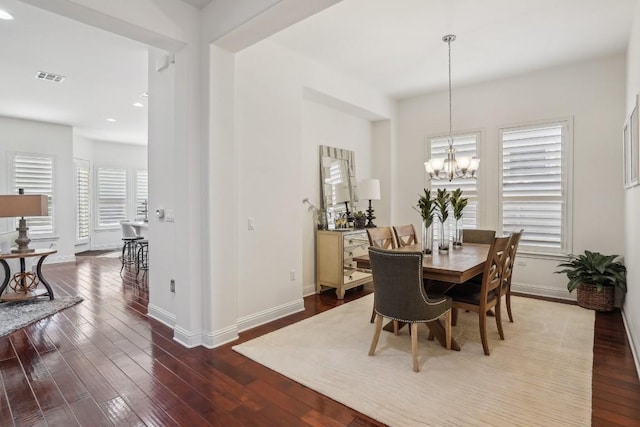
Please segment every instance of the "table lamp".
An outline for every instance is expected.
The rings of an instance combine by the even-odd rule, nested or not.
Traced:
[[[18,244],[18,248],[11,251],[14,253],[34,252],[35,250],[28,247],[30,240],[27,233],[28,229],[26,223],[25,216],[48,216],[48,195],[25,195],[23,189],[19,189],[19,195],[0,195],[0,217],[21,217],[17,231],[19,232],[18,239],[14,240]]]
[[[360,181],[358,185],[358,199],[368,199],[369,203],[367,211],[367,224],[364,226],[367,228],[373,228],[377,227],[372,220],[376,218],[373,214],[374,212],[371,201],[374,200],[381,200],[380,187],[380,183],[378,179],[366,179]]]

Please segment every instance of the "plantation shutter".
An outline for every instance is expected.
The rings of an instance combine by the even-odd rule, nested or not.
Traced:
[[[48,196],[48,204],[49,216],[45,216],[25,217],[29,231],[31,237],[41,236],[40,237],[52,236],[54,232],[53,179],[53,156],[33,154],[34,155],[22,154],[15,154],[13,158],[13,186],[12,193],[17,195],[20,188],[24,189],[24,194],[43,194]],[[19,218],[16,218],[16,228],[18,225]]]
[[[136,202],[136,217],[145,217],[146,214],[145,209],[145,204],[148,203],[148,170],[136,170],[136,182],[135,186]]]
[[[76,243],[84,243],[90,238],[90,206],[89,183],[89,175],[90,171],[88,162],[79,160],[75,160],[76,208]]]
[[[567,122],[503,130],[501,134],[502,146],[502,231],[508,233],[525,229],[520,242],[521,247],[544,252],[562,252],[566,250],[566,239],[564,230],[566,221],[567,199],[567,172],[564,145]]]
[[[477,179],[471,178],[454,178],[450,183],[447,179],[431,180],[431,190],[433,198],[437,193],[437,189],[445,189],[450,193],[459,187],[463,192],[463,197],[468,199],[468,203],[463,212],[463,228],[477,228],[478,220],[478,216]],[[473,134],[457,135],[453,137],[453,145],[456,150],[456,157],[472,157],[477,156],[477,142],[479,138],[479,134],[475,133]],[[438,137],[429,140],[429,158],[447,158],[446,152],[449,146],[448,137]],[[438,237],[438,229],[439,225],[437,219],[434,219],[434,235]],[[454,220],[452,210],[449,217],[452,225]],[[453,227],[450,227],[451,233],[453,233]]]
[[[126,170],[122,169],[102,168],[98,168],[97,173],[98,205],[98,227],[105,228],[118,227],[121,221],[126,219],[127,205],[127,177]]]

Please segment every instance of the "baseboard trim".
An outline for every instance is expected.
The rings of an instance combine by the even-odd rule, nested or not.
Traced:
[[[239,338],[237,325],[233,325],[214,332],[210,332],[206,331],[202,332],[202,343],[201,345],[209,349],[212,349],[236,340]]]
[[[576,298],[574,294],[570,294],[566,289],[562,289],[554,288],[546,286],[531,284],[518,283],[512,282],[512,290],[519,293],[552,298],[570,301],[576,301]]]
[[[107,243],[105,244],[93,245],[91,246],[91,250],[109,250],[122,249],[122,243]]]
[[[193,348],[202,345],[202,330],[190,331],[178,326],[174,327],[174,335],[173,340],[188,348]]]
[[[289,315],[299,312],[304,311],[304,302],[302,298],[261,312],[260,312],[238,318],[238,332],[242,332]]]
[[[52,255],[46,259],[45,264],[53,264],[71,262],[76,262],[76,258],[75,255],[62,255],[58,256]]]
[[[168,311],[153,304],[149,303],[147,310],[148,311],[147,316],[152,318],[158,321],[172,329],[174,329],[176,321],[176,316],[172,313],[168,312]]]
[[[313,284],[311,284],[303,286],[303,297],[306,297],[310,295],[316,294],[316,286],[314,282]]]
[[[638,343],[634,338],[636,335],[631,322],[627,318],[624,308],[621,309],[623,322],[628,341],[631,349],[634,362],[636,369],[636,374],[640,380],[640,362],[639,357],[640,349],[638,349],[637,344]]]

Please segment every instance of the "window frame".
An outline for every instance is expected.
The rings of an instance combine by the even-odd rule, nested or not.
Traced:
[[[129,182],[128,184],[129,174],[127,168],[106,166],[103,165],[95,167],[95,214],[93,215],[95,224],[94,225],[94,230],[99,231],[112,230],[116,230],[120,228],[120,221],[122,220],[126,220],[129,213]],[[106,225],[101,225],[101,216],[100,211],[101,207],[100,176],[102,170],[120,171],[124,173],[124,196],[121,200],[124,208],[123,211],[123,218],[114,224]]]
[[[80,245],[89,243],[91,238],[91,219],[92,215],[91,196],[91,166],[90,161],[82,159],[74,158],[74,181],[75,195],[74,199],[75,203],[75,244]],[[80,168],[86,169],[87,179],[86,199],[88,212],[87,213],[87,230],[88,234],[87,237],[79,237],[80,226],[79,209],[80,211],[79,201],[80,203],[78,189],[78,172]]]
[[[51,219],[51,228],[50,232],[44,233],[39,233],[33,229],[29,229],[29,238],[33,241],[44,240],[48,240],[53,238],[57,238],[56,231],[56,211],[55,207],[56,195],[56,159],[54,155],[50,154],[35,152],[8,152],[8,159],[9,165],[8,169],[9,173],[8,181],[10,194],[18,194],[18,188],[22,188],[16,183],[16,158],[21,156],[26,157],[49,159],[51,166],[51,179],[50,183],[51,191],[48,195],[48,206]],[[20,218],[15,218],[15,228],[18,228],[18,222]],[[25,194],[44,194],[30,192],[25,189]],[[27,217],[27,226],[30,228],[28,217]]]
[[[144,214],[143,210],[142,201],[139,206],[140,193],[139,182],[139,176],[142,172],[146,177],[146,186],[145,191],[146,197],[142,200],[147,200],[147,211],[148,209],[148,195],[149,197],[148,188],[148,169],[135,169],[134,174],[134,213],[136,218],[141,218]],[[138,209],[139,207],[141,208],[140,212]],[[148,211],[147,216],[148,218]]]
[[[504,235],[503,208],[504,199],[503,192],[503,132],[518,131],[558,125],[562,126],[561,139],[562,160],[561,164],[562,176],[562,204],[564,208],[561,220],[561,247],[555,250],[549,247],[537,248],[532,246],[528,246],[521,241],[518,251],[525,255],[536,256],[541,258],[564,259],[572,253],[573,241],[573,163],[574,159],[573,152],[573,117],[563,117],[552,119],[535,121],[513,125],[503,126],[498,129],[498,155],[499,159],[498,178],[498,228],[500,233]],[[523,197],[518,200],[528,200]],[[524,233],[525,237],[527,231],[525,227]]]

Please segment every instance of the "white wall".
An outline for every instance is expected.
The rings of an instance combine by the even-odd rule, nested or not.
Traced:
[[[640,372],[640,366],[638,362],[640,354],[640,238],[640,224],[638,220],[640,216],[640,185],[624,191],[625,201],[624,221],[625,233],[625,264],[627,268],[627,285],[628,289],[623,307],[623,312],[636,362],[636,367]],[[636,96],[640,91],[640,4],[637,5],[627,53],[626,98],[625,109],[618,120],[622,124],[625,117],[629,117],[634,107],[636,100]]]
[[[354,126],[353,120],[318,106],[305,105],[304,94],[306,88],[367,111],[381,118],[390,117],[393,111],[393,102],[360,83],[349,80],[270,41],[264,41],[236,54],[236,123],[238,195],[238,323],[242,329],[302,309],[302,279],[304,248],[311,243],[301,237],[309,238],[308,228],[312,226],[312,215],[302,203],[303,197],[310,197],[311,183],[318,183],[319,164],[317,148],[305,143],[321,136],[304,135],[304,131],[331,115],[335,118],[341,117],[350,127]],[[366,160],[371,154],[370,147],[367,152],[356,152],[357,173],[369,172]],[[304,116],[306,111],[322,112],[305,127]],[[256,230],[247,230],[248,217],[255,218]],[[327,138],[335,138],[340,133],[325,131]],[[294,281],[289,280],[290,269],[298,273]]]
[[[625,58],[620,55],[545,70],[515,77],[467,87],[453,87],[453,131],[481,131],[480,154],[481,227],[498,229],[499,128],[503,127],[553,119],[573,117],[573,183],[573,253],[579,253],[587,249],[608,253],[623,254],[625,229],[623,225],[624,197],[622,186],[621,161],[622,155],[620,138],[624,112],[624,90]],[[413,222],[418,228],[419,216],[411,207],[417,203],[417,196],[425,185],[424,156],[425,137],[448,133],[448,111],[447,92],[401,101],[399,108],[399,131],[397,155],[394,210],[393,219],[395,223]],[[559,260],[526,258],[519,254],[520,259],[527,262],[526,266],[518,265],[514,272],[514,289],[527,292],[561,298],[571,298],[566,289],[566,277],[553,273]]]
[[[68,126],[6,117],[0,117],[0,127],[2,131],[0,137],[0,194],[10,194],[9,157],[11,152],[53,155],[54,165],[54,195],[53,199],[54,219],[54,238],[38,239],[32,239],[30,246],[36,248],[48,248],[52,242],[59,253],[47,257],[47,262],[62,262],[75,260],[74,252],[75,234],[75,200],[73,188],[73,157],[72,128]],[[13,227],[10,219],[0,219],[0,231],[8,231]]]
[[[325,145],[355,151],[355,163],[356,179],[359,180],[372,177],[372,126],[369,120],[305,99],[302,104],[303,108],[302,153],[301,161],[303,174],[300,179],[302,187],[301,191],[304,196],[309,198],[310,202],[319,208],[321,200],[320,187],[319,145]],[[303,294],[315,293],[315,243],[316,217],[313,211],[309,211],[305,204],[306,213],[303,217],[302,230],[303,252],[302,272]],[[367,206],[365,201],[361,201],[357,206],[357,210],[364,210]]]

